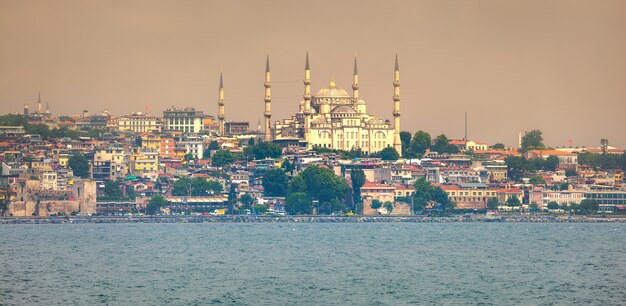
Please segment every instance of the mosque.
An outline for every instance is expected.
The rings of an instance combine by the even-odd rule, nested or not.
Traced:
[[[299,103],[299,111],[294,115],[281,121],[276,121],[273,127],[270,126],[271,110],[271,79],[269,61],[269,56],[266,63],[265,82],[265,138],[275,142],[292,143],[296,141],[303,146],[310,148],[318,147],[342,150],[360,149],[365,153],[373,153],[378,152],[387,147],[393,147],[401,155],[400,124],[400,115],[399,70],[397,54],[395,59],[393,107],[394,124],[368,113],[366,102],[359,97],[359,78],[356,57],[354,63],[353,82],[352,87],[353,91],[351,95],[332,81],[328,86],[319,90],[315,95],[311,95],[311,85],[309,57],[307,52],[305,67],[303,100]]]
[[[336,85],[333,81],[326,87],[319,90],[315,95],[311,95],[311,84],[309,59],[308,52],[306,56],[304,79],[304,94],[297,113],[289,118],[277,121],[271,127],[271,77],[269,55],[266,61],[265,80],[264,85],[265,89],[264,134],[262,138],[278,143],[285,147],[317,148],[316,147],[348,151],[354,149],[360,150],[367,154],[378,152],[387,147],[392,147],[401,155],[400,122],[400,90],[398,56],[395,57],[394,77],[393,84],[394,91],[393,100],[393,125],[387,120],[383,120],[367,112],[366,102],[359,97],[359,79],[356,56],[354,63],[352,94]],[[220,134],[224,134],[224,100],[222,79],[220,75],[219,110],[218,114]]]

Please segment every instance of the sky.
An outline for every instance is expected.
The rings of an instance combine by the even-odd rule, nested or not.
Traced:
[[[85,110],[96,114],[106,109],[117,115],[148,110],[159,115],[165,108],[192,106],[209,114],[216,115],[220,71],[224,74],[226,120],[249,121],[255,129],[263,111],[265,57],[269,53],[272,73],[272,123],[295,113],[302,98],[305,54],[309,51],[313,93],[329,84],[332,79],[350,93],[354,55],[358,58],[361,98],[367,102],[368,112],[392,121],[394,53],[399,57],[401,84],[401,129],[412,132],[423,130],[434,136],[444,133],[450,138],[462,138],[464,133],[464,112],[468,118],[468,138],[491,144],[500,142],[510,146],[517,146],[518,132],[540,128],[547,146],[599,146],[600,138],[607,138],[611,146],[626,148],[626,135],[623,125],[626,108],[626,0],[574,1],[527,0],[342,1],[241,1],[83,0],[0,0],[0,113],[21,112],[25,102],[34,110],[39,91],[55,116],[77,114]]]

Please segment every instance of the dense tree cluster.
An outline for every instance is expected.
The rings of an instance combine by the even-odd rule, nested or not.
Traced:
[[[289,193],[303,192],[311,199],[319,201],[319,212],[324,212],[345,211],[347,208],[341,200],[350,188],[346,181],[342,178],[335,175],[331,169],[316,166],[310,166],[293,178],[289,184]]]
[[[87,159],[84,154],[79,153],[77,153],[73,155],[68,159],[68,164],[69,168],[71,168],[75,176],[77,176],[83,178],[89,178],[90,173],[89,172],[89,164]]]
[[[221,150],[216,151],[211,158],[211,162],[212,166],[219,167],[223,167],[227,165],[229,165],[233,163],[235,159],[231,151],[227,150],[219,149]]]
[[[282,147],[278,144],[271,142],[262,142],[255,145],[251,145],[247,146],[244,150],[244,157],[249,158],[259,159],[272,158],[276,158],[281,157],[282,153]]]
[[[413,197],[413,210],[418,211],[422,210],[426,207],[429,202],[435,202],[439,204],[446,211],[454,208],[454,203],[450,201],[447,195],[444,190],[439,187],[434,187],[427,181],[423,178],[418,179],[414,184],[416,191]]]
[[[545,159],[541,158],[527,159],[521,156],[510,156],[505,159],[508,169],[507,168],[509,178],[516,181],[520,181],[524,176],[530,173],[538,171],[538,170],[553,171],[557,168],[559,162],[557,156],[550,156]]]
[[[530,150],[536,150],[545,149],[545,146],[543,142],[542,131],[538,130],[539,129],[535,129],[530,131],[526,132],[521,141],[521,152],[526,152]]]
[[[177,196],[205,196],[211,194],[215,194],[220,193],[223,189],[222,184],[216,181],[211,180],[207,180],[203,178],[188,178],[184,177],[179,179],[173,183],[172,195]]]
[[[273,169],[265,172],[263,178],[262,183],[264,190],[264,194],[267,196],[287,196],[289,182],[287,177],[284,171],[280,169]]]

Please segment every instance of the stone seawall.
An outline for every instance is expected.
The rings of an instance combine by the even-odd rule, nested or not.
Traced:
[[[626,217],[593,217],[577,216],[569,218],[565,217],[539,216],[500,216],[496,217],[472,216],[437,217],[415,216],[357,216],[347,217],[325,216],[234,216],[224,215],[226,216],[165,216],[147,217],[143,216],[123,217],[49,217],[45,218],[27,217],[20,218],[10,217],[0,218],[0,224],[56,224],[119,223],[240,223],[353,223],[386,222],[418,223],[423,222],[437,223],[460,222],[518,222],[541,223],[617,223],[626,223]]]

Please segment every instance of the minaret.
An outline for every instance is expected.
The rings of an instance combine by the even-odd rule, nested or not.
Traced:
[[[394,119],[394,139],[393,143],[394,147],[401,157],[402,151],[402,145],[400,135],[400,91],[399,70],[398,57],[396,52],[395,60],[394,77],[393,87],[394,85],[394,94],[393,98],[394,102],[394,109],[393,113]]]
[[[311,108],[310,110],[311,104],[311,98],[310,87],[311,83],[310,76],[310,69],[308,51],[306,54],[305,70],[304,81],[303,80],[304,86],[304,93],[303,97],[305,102],[303,111],[304,117],[304,137],[307,142],[309,141],[310,122]]]
[[[28,104],[24,104],[23,115],[28,116],[29,114],[29,106]]]
[[[265,120],[265,141],[271,141],[272,139],[270,123],[271,113],[271,84],[270,71],[269,56],[268,54],[266,61],[265,81],[264,83],[265,91],[265,95],[264,99],[265,103],[265,110],[264,114]]]
[[[358,102],[359,96],[359,91],[358,93],[359,88],[358,73],[357,65],[357,61],[356,54],[355,55],[354,63],[353,82],[352,88],[353,90],[353,95],[355,102]]]
[[[49,115],[50,114],[49,103],[48,101],[46,104],[46,108],[45,113]]]
[[[37,107],[37,113],[42,113],[42,107],[41,96],[39,92]]]
[[[219,106],[218,114],[219,128],[219,132],[220,136],[224,136],[225,131],[224,130],[224,121],[225,117],[224,112],[224,96],[223,77],[221,72],[220,74],[219,92],[218,103],[218,108]]]

